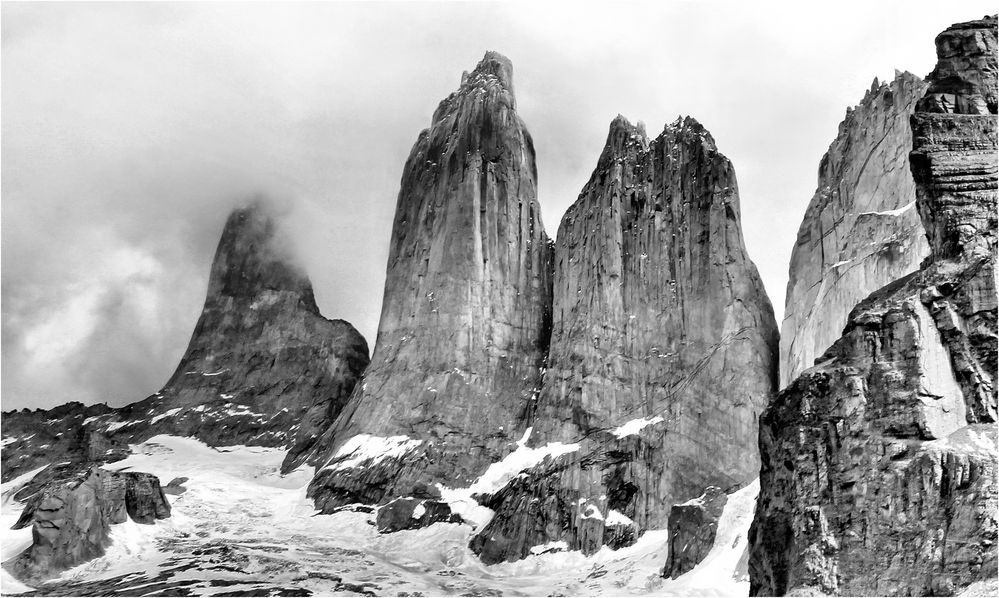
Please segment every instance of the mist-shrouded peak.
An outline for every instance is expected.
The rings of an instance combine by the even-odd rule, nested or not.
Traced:
[[[227,297],[252,300],[266,291],[273,291],[297,294],[303,307],[318,316],[319,311],[315,301],[311,283],[301,267],[294,263],[288,243],[281,240],[274,207],[262,200],[257,199],[231,212],[226,222],[211,269],[206,306]]]

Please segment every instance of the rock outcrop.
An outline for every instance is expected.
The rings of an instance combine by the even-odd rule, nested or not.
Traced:
[[[713,547],[717,531],[718,524],[728,497],[719,487],[708,487],[702,496],[672,507],[669,515],[667,557],[662,576],[674,579],[691,570],[704,559]]]
[[[915,183],[909,168],[908,155],[913,145],[909,119],[928,84],[909,72],[897,73],[892,83],[878,84],[877,79],[858,106],[848,110],[837,136],[820,162],[817,192],[809,203],[792,252],[781,336],[781,387],[785,387],[840,337],[852,307],[875,290],[918,269],[930,251],[916,206]]]
[[[380,533],[390,533],[410,529],[419,529],[438,522],[453,523],[462,523],[461,517],[453,513],[449,505],[443,502],[434,500],[410,498],[398,498],[377,509],[375,526]]]
[[[195,437],[213,446],[240,444],[289,447],[284,469],[292,469],[307,458],[316,440],[341,411],[369,360],[366,341],[348,322],[321,317],[308,278],[293,262],[278,232],[276,221],[264,204],[257,202],[235,211],[228,217],[212,266],[204,308],[183,359],[163,389],[144,400],[119,408],[71,403],[48,410],[3,413],[3,480],[48,463],[70,461],[82,469],[120,459],[128,454],[127,444],[141,442],[159,433]]]
[[[738,190],[732,165],[717,149],[709,133],[692,118],[679,119],[649,144],[643,130],[618,117],[611,125],[605,149],[589,182],[561,222],[555,253],[553,332],[548,367],[533,419],[532,446],[559,442],[579,447],[526,472],[484,502],[497,513],[471,543],[485,563],[523,558],[536,546],[562,541],[571,549],[592,553],[603,545],[621,545],[647,529],[665,527],[671,505],[699,496],[708,485],[734,490],[757,476],[756,421],[775,390],[777,374],[777,331],[772,309],[754,265],[746,255],[740,224]]]
[[[821,359],[778,395],[760,420],[761,489],[750,537],[751,594],[948,595],[997,576],[997,474],[996,395],[997,347],[996,247],[997,174],[996,163],[996,17],[955,25],[937,37],[938,64],[911,120],[913,132],[912,170],[916,186],[917,204],[932,252],[922,269],[876,291],[852,310],[843,335]]]
[[[170,505],[160,487],[158,478],[150,474],[133,472],[111,472],[96,467],[66,478],[53,480],[28,502],[14,529],[31,525],[33,541],[31,547],[4,565],[20,578],[27,580],[45,580],[66,569],[102,555],[110,542],[110,526],[124,522],[129,518],[138,523],[151,524],[170,516]]]
[[[459,89],[439,104],[429,129],[421,132],[404,168],[393,228],[382,312],[373,360],[345,410],[324,437],[325,459],[309,491],[318,508],[328,512],[350,502],[380,503],[402,496],[437,495],[434,484],[465,485],[512,448],[539,385],[550,332],[551,292],[551,249],[542,224],[536,193],[537,177],[533,141],[515,109],[511,62],[498,54],[489,52],[472,72],[464,74]]]

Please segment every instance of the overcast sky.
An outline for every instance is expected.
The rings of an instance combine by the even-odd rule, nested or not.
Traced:
[[[228,210],[249,196],[262,193],[289,205],[297,250],[313,281],[324,316],[349,320],[373,343],[380,307],[392,217],[404,160],[437,105],[490,48],[512,58],[519,111],[535,138],[544,222],[551,236],[596,164],[610,122],[617,113],[645,122],[651,137],[682,113],[700,119],[735,166],[740,186],[745,238],[781,320],[790,251],[805,208],[815,189],[818,164],[848,106],[858,103],[874,77],[891,78],[896,67],[925,76],[935,64],[933,37],[953,22],[981,17],[992,9],[992,2],[665,2],[600,4],[563,3],[103,4],[2,3],[2,408],[49,407],[70,400],[122,404],[146,397],[164,383],[181,357],[201,309],[212,255]]]

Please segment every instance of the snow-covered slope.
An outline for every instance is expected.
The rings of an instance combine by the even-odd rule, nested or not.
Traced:
[[[466,547],[474,530],[470,525],[438,523],[420,530],[378,534],[373,524],[375,514],[357,510],[319,516],[304,494],[313,470],[305,467],[283,476],[279,473],[283,450],[259,447],[212,448],[194,439],[158,436],[132,448],[134,455],[107,468],[151,472],[165,483],[177,477],[188,477],[185,493],[171,497],[173,516],[148,527],[130,522],[112,527],[113,544],[103,557],[69,570],[39,590],[46,595],[123,593],[130,595],[154,594],[169,589],[201,596],[237,591],[329,595],[467,594],[492,595],[608,594],[613,595],[747,595],[748,589],[743,556],[757,492],[756,483],[732,495],[720,522],[716,546],[700,566],[676,580],[663,580],[659,573],[665,561],[666,531],[646,532],[634,546],[615,551],[605,548],[589,558],[577,552],[547,552],[513,563],[485,566]],[[3,485],[3,559],[8,559],[30,543],[30,530],[9,530],[18,513],[18,505],[8,498],[27,476]],[[4,574],[3,595],[28,590]]]

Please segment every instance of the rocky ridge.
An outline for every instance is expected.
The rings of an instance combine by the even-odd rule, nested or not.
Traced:
[[[497,513],[472,541],[472,547],[486,563],[525,558],[537,547],[557,542],[590,555],[604,545],[627,545],[647,529],[665,527],[671,504],[700,496],[709,485],[735,490],[757,477],[756,419],[776,388],[777,332],[772,310],[756,270],[746,254],[741,233],[737,185],[732,165],[717,149],[709,133],[693,118],[678,119],[650,144],[643,130],[619,117],[611,124],[607,143],[589,182],[561,222],[555,252],[553,332],[547,370],[532,421],[531,446],[540,447],[557,443],[575,448],[529,469],[483,501]]]
[[[459,89],[439,104],[429,129],[421,132],[404,168],[393,228],[382,312],[372,363],[344,411],[322,440],[322,466],[309,490],[318,508],[327,512],[350,502],[379,503],[399,497],[431,498],[441,496],[435,484],[466,485],[512,449],[539,385],[550,332],[551,288],[551,247],[543,227],[536,195],[537,177],[533,141],[516,111],[510,60],[490,51],[471,73],[464,73]]]
[[[840,337],[851,309],[871,292],[917,269],[930,251],[916,206],[916,189],[907,158],[913,144],[909,119],[928,84],[911,73],[897,73],[893,81],[886,83],[875,81],[858,106],[848,110],[837,136],[820,162],[817,191],[809,204],[792,251],[781,335],[781,387],[785,387]]]
[[[913,149],[910,157],[919,210],[933,254],[920,270],[881,288],[853,309],[843,335],[820,360],[780,393],[760,419],[761,489],[750,537],[751,595],[777,595],[811,593],[842,595],[950,595],[997,577],[997,489],[996,410],[997,328],[996,271],[997,147],[995,98],[997,18],[987,18],[953,26],[936,37],[938,64],[912,118]]]

